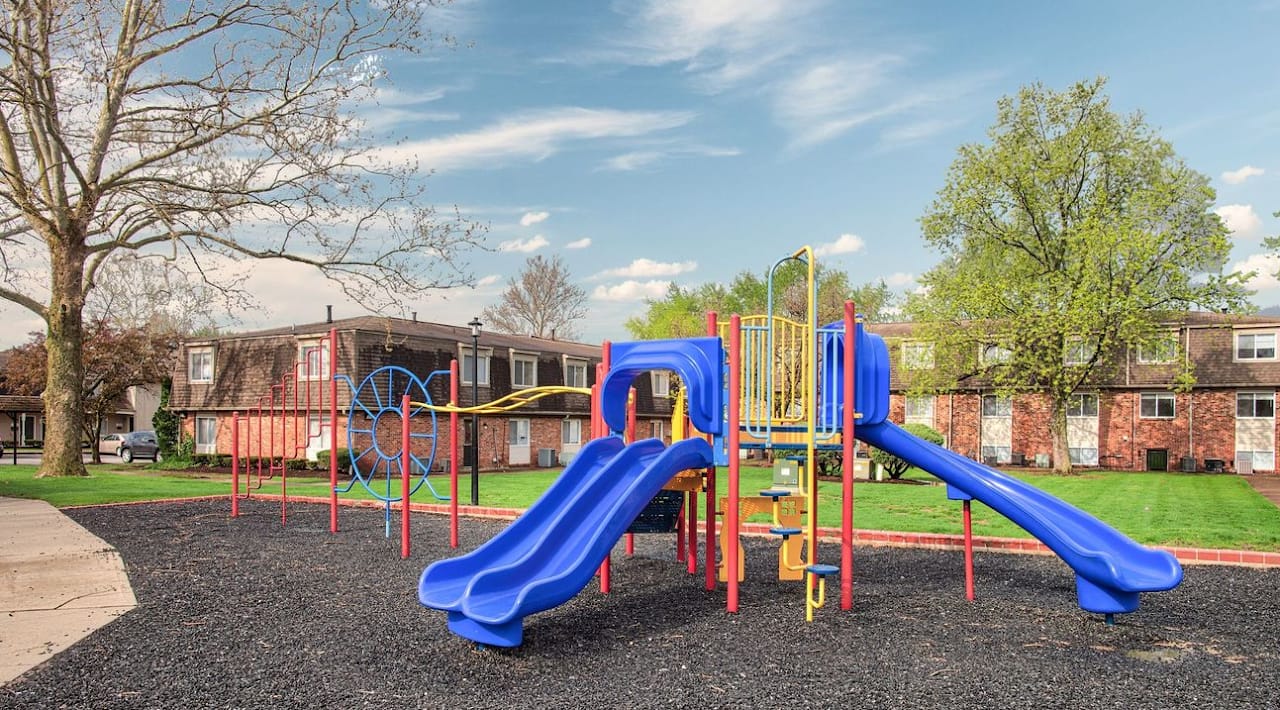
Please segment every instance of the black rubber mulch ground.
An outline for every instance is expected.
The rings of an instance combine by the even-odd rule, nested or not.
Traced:
[[[770,580],[767,542],[751,542],[740,614],[725,615],[723,590],[709,594],[674,563],[670,537],[642,536],[637,558],[614,557],[614,594],[601,596],[594,582],[572,602],[527,620],[525,645],[515,650],[481,650],[447,632],[443,614],[418,606],[415,583],[424,565],[448,554],[445,519],[417,516],[412,560],[399,560],[397,539],[384,539],[381,511],[342,510],[343,533],[327,533],[327,508],[299,505],[283,529],[277,504],[248,504],[243,518],[230,520],[226,503],[203,502],[83,509],[69,514],[122,552],[139,602],[138,608],[0,690],[0,708],[63,708],[663,707],[1020,708],[1274,708],[1280,695],[1280,571],[1192,565],[1178,590],[1144,596],[1142,609],[1110,627],[1076,607],[1072,574],[1057,558],[994,554],[978,555],[978,602],[964,601],[960,554],[910,549],[856,549],[855,613],[842,613],[834,601],[806,626],[800,590]],[[464,520],[463,548],[467,550],[494,535],[503,524]]]

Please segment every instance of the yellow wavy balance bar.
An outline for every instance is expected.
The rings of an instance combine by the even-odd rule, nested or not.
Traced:
[[[447,404],[434,405],[420,402],[410,402],[411,406],[437,412],[489,414],[511,411],[545,397],[560,394],[577,394],[590,396],[592,392],[590,388],[584,388],[548,385],[520,390],[511,393],[491,402],[465,407],[460,407]]]

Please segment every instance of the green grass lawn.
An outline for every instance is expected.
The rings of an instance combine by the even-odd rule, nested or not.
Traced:
[[[1280,509],[1255,492],[1245,479],[1230,475],[1168,473],[1090,472],[1072,476],[1020,473],[1013,475],[1090,513],[1143,544],[1280,551]],[[0,496],[38,498],[62,506],[229,494],[229,476],[213,474],[187,474],[170,470],[159,471],[145,464],[106,464],[89,466],[89,479],[34,479],[35,466],[0,466]],[[945,486],[859,482],[855,486],[855,527],[865,529],[959,534],[961,530],[961,503],[946,499]],[[481,474],[480,504],[493,507],[524,508],[534,501],[561,472],[557,470]],[[974,534],[1010,537],[1028,537],[1027,533],[976,500],[972,506]],[[818,486],[818,517],[821,526],[838,527],[840,523],[841,484],[823,481]],[[743,466],[739,491],[746,496],[771,487],[772,469]],[[291,476],[287,482],[290,495],[328,497],[328,482],[325,478]],[[459,498],[464,504],[470,500],[470,477],[464,473],[459,480]],[[448,495],[448,478],[434,474],[430,479],[438,494]],[[343,498],[374,498],[358,483]],[[279,493],[279,478],[262,482],[261,493]],[[723,468],[717,482],[717,495],[728,492]],[[432,503],[432,494],[422,489],[413,500]],[[932,482],[937,480],[920,472],[910,472],[907,477]],[[385,481],[375,481],[376,490],[385,491]],[[398,479],[391,484],[398,493]]]

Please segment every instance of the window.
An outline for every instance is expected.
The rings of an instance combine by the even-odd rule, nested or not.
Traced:
[[[1139,343],[1137,349],[1137,360],[1139,364],[1163,364],[1175,362],[1178,351],[1178,344],[1177,335],[1173,333],[1166,333],[1156,337],[1151,341]]]
[[[576,446],[582,444],[582,421],[575,419],[566,419],[562,421],[562,446]]]
[[[1097,351],[1097,347],[1095,343],[1079,338],[1070,338],[1066,344],[1065,357],[1065,364],[1070,365],[1085,365],[1092,361],[1095,356]]]
[[[659,420],[651,422],[651,436],[656,439],[663,440],[665,439],[665,426],[664,422]]]
[[[1074,465],[1091,466],[1095,466],[1099,465],[1098,452],[1098,448],[1068,447],[1070,461]]]
[[[1235,466],[1237,472],[1269,471],[1274,469],[1274,451],[1262,450],[1237,450]]]
[[[1236,414],[1237,418],[1274,418],[1274,411],[1275,397],[1273,392],[1242,392],[1237,394],[1237,405]]]
[[[564,382],[566,386],[583,388],[588,387],[588,365],[587,361],[566,358],[564,368]]]
[[[1276,360],[1276,337],[1274,333],[1237,333],[1236,338],[1236,348],[1235,352],[1237,361],[1250,360]]]
[[[930,395],[913,397],[909,396],[905,400],[905,423],[919,423],[932,426],[934,421],[934,397]]]
[[[1175,415],[1175,396],[1171,393],[1141,393],[1140,398],[1140,417],[1144,419],[1172,419]]]
[[[212,381],[214,368],[214,353],[212,348],[206,347],[188,349],[189,381],[195,383]]]
[[[512,388],[527,388],[537,386],[537,373],[538,357],[534,355],[513,352],[511,356],[512,368]]]
[[[1010,446],[990,446],[984,445],[980,447],[982,456],[984,462],[994,462],[998,464],[1008,464],[1012,462],[1012,451]]]
[[[1096,418],[1098,415],[1098,396],[1095,394],[1074,394],[1068,399],[1067,406],[1067,417],[1083,417]]]
[[[508,435],[509,433],[509,445],[515,447],[526,447],[530,445],[530,419],[509,419]]]
[[[914,341],[907,341],[902,343],[902,368],[907,369],[930,369],[934,367],[934,356],[933,343]]]
[[[656,397],[668,397],[670,394],[670,373],[666,371],[651,371],[652,394]]]
[[[983,417],[1010,417],[1012,414],[1012,405],[1011,398],[1007,397],[1001,397],[994,395],[983,395],[981,402],[981,413]]]
[[[304,380],[313,380],[324,379],[328,376],[330,369],[329,348],[327,340],[299,343],[299,359],[298,378]]]
[[[217,419],[212,416],[196,416],[195,421],[195,453],[216,453],[217,435]]]
[[[1012,351],[1008,348],[994,344],[986,344],[981,347],[979,354],[980,363],[984,365],[991,365],[1008,363],[1012,358]]]
[[[490,351],[480,348],[478,360],[474,357],[470,348],[462,348],[461,371],[461,384],[468,385],[475,383],[482,386],[490,386],[490,364],[491,356]]]

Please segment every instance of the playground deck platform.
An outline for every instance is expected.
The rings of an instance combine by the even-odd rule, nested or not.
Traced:
[[[1055,557],[980,553],[977,559],[977,602],[964,601],[961,557],[955,551],[863,546],[855,549],[855,610],[850,614],[828,605],[807,625],[793,586],[772,579],[769,540],[749,540],[740,614],[725,615],[722,591],[710,594],[675,563],[668,536],[639,536],[636,558],[614,557],[613,595],[601,596],[593,583],[570,603],[528,619],[524,646],[510,650],[481,650],[448,632],[439,613],[419,606],[413,591],[425,563],[449,555],[445,518],[423,514],[415,518],[412,560],[399,560],[397,540],[384,538],[381,510],[343,509],[339,535],[328,534],[328,510],[319,505],[294,505],[288,528],[280,527],[278,502],[249,502],[239,520],[228,520],[225,500],[73,509],[67,515],[120,551],[139,606],[0,689],[0,705],[7,708],[376,707],[835,707],[918,708],[985,707],[1262,708],[1280,696],[1273,620],[1280,617],[1280,569],[1191,564],[1179,589],[1147,597],[1138,613],[1120,616],[1112,628],[1076,607],[1072,571]],[[501,529],[503,521],[463,520],[462,550],[472,549]]]

